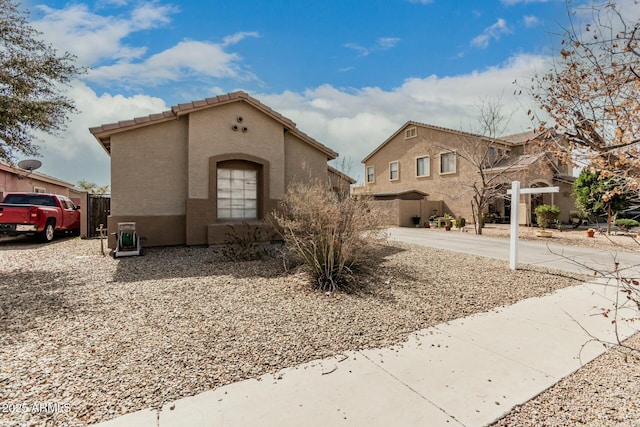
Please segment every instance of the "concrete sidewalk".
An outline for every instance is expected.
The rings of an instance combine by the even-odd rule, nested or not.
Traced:
[[[161,410],[143,410],[100,424],[104,427],[129,426],[153,427],[202,426],[419,426],[482,426],[498,419],[516,405],[527,401],[605,351],[602,344],[593,340],[616,341],[610,320],[598,315],[602,308],[611,307],[618,291],[604,280],[563,289],[545,297],[528,299],[509,306],[442,324],[412,334],[408,342],[389,348],[356,351],[280,371],[275,374],[239,382],[166,404]],[[460,241],[472,254],[476,251],[496,255],[501,251],[497,246],[490,251],[483,236],[478,248],[471,244],[474,240]],[[621,322],[619,335],[622,340],[637,331]],[[557,267],[560,261],[540,260],[539,264]],[[530,255],[524,246],[521,251],[523,261]],[[454,246],[451,234],[446,232],[447,239]],[[604,257],[591,251],[591,256]]]

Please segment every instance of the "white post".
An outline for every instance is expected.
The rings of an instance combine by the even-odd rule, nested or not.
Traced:
[[[518,244],[519,220],[520,181],[513,181],[511,191],[511,203],[510,234],[510,270],[517,270]]]
[[[519,181],[512,181],[512,190],[507,190],[507,194],[511,194],[512,200],[511,199],[510,238],[510,266],[511,270],[517,270],[518,244],[519,220],[519,206],[520,194],[554,193],[559,192],[559,187],[525,188],[521,190]]]

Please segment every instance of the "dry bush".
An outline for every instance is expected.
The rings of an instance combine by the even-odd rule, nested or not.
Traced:
[[[280,210],[273,212],[271,216],[274,224],[284,240],[290,255],[307,267],[315,281],[314,286],[321,290],[330,292],[349,289],[357,283],[356,272],[365,264],[373,246],[382,240],[381,228],[384,216],[377,212],[369,198],[347,198],[341,199],[331,189],[319,182],[309,184],[296,183],[290,186],[281,203]]]
[[[270,243],[270,238],[273,233],[273,231],[262,226],[252,226],[245,222],[234,225],[227,225],[230,231],[226,233],[225,243],[219,249],[220,253],[226,258],[231,261],[246,261],[259,260],[271,256],[274,251]]]

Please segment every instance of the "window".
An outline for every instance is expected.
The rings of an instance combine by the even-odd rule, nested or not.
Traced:
[[[42,187],[33,186],[33,192],[36,193],[45,193],[46,191],[46,189]]]
[[[371,183],[375,182],[375,179],[374,166],[368,166],[366,169],[366,181],[367,183]]]
[[[425,176],[429,176],[430,174],[430,158],[428,157],[421,157],[416,159],[416,175],[419,177]]]
[[[440,173],[443,174],[456,173],[456,152],[447,152],[440,155]]]
[[[399,178],[399,163],[398,161],[394,161],[389,164],[389,179],[392,180],[398,180]]]
[[[416,127],[412,127],[405,130],[405,139],[413,138],[417,136],[417,129]]]
[[[257,207],[257,170],[231,169],[219,169],[217,171],[217,215],[218,219],[256,219],[258,214]]]

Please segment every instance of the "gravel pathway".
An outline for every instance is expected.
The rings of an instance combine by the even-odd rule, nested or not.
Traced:
[[[145,256],[115,260],[100,255],[100,241],[68,239],[41,246],[26,241],[0,244],[0,426],[63,425],[85,425],[194,394],[230,383],[345,351],[399,343],[416,330],[579,283],[575,278],[538,268],[510,271],[506,262],[423,247],[396,244],[379,248],[383,261],[365,278],[366,288],[357,294],[336,293],[329,296],[310,289],[304,272],[284,274],[279,260],[227,262],[211,248],[163,248],[147,250]]]

